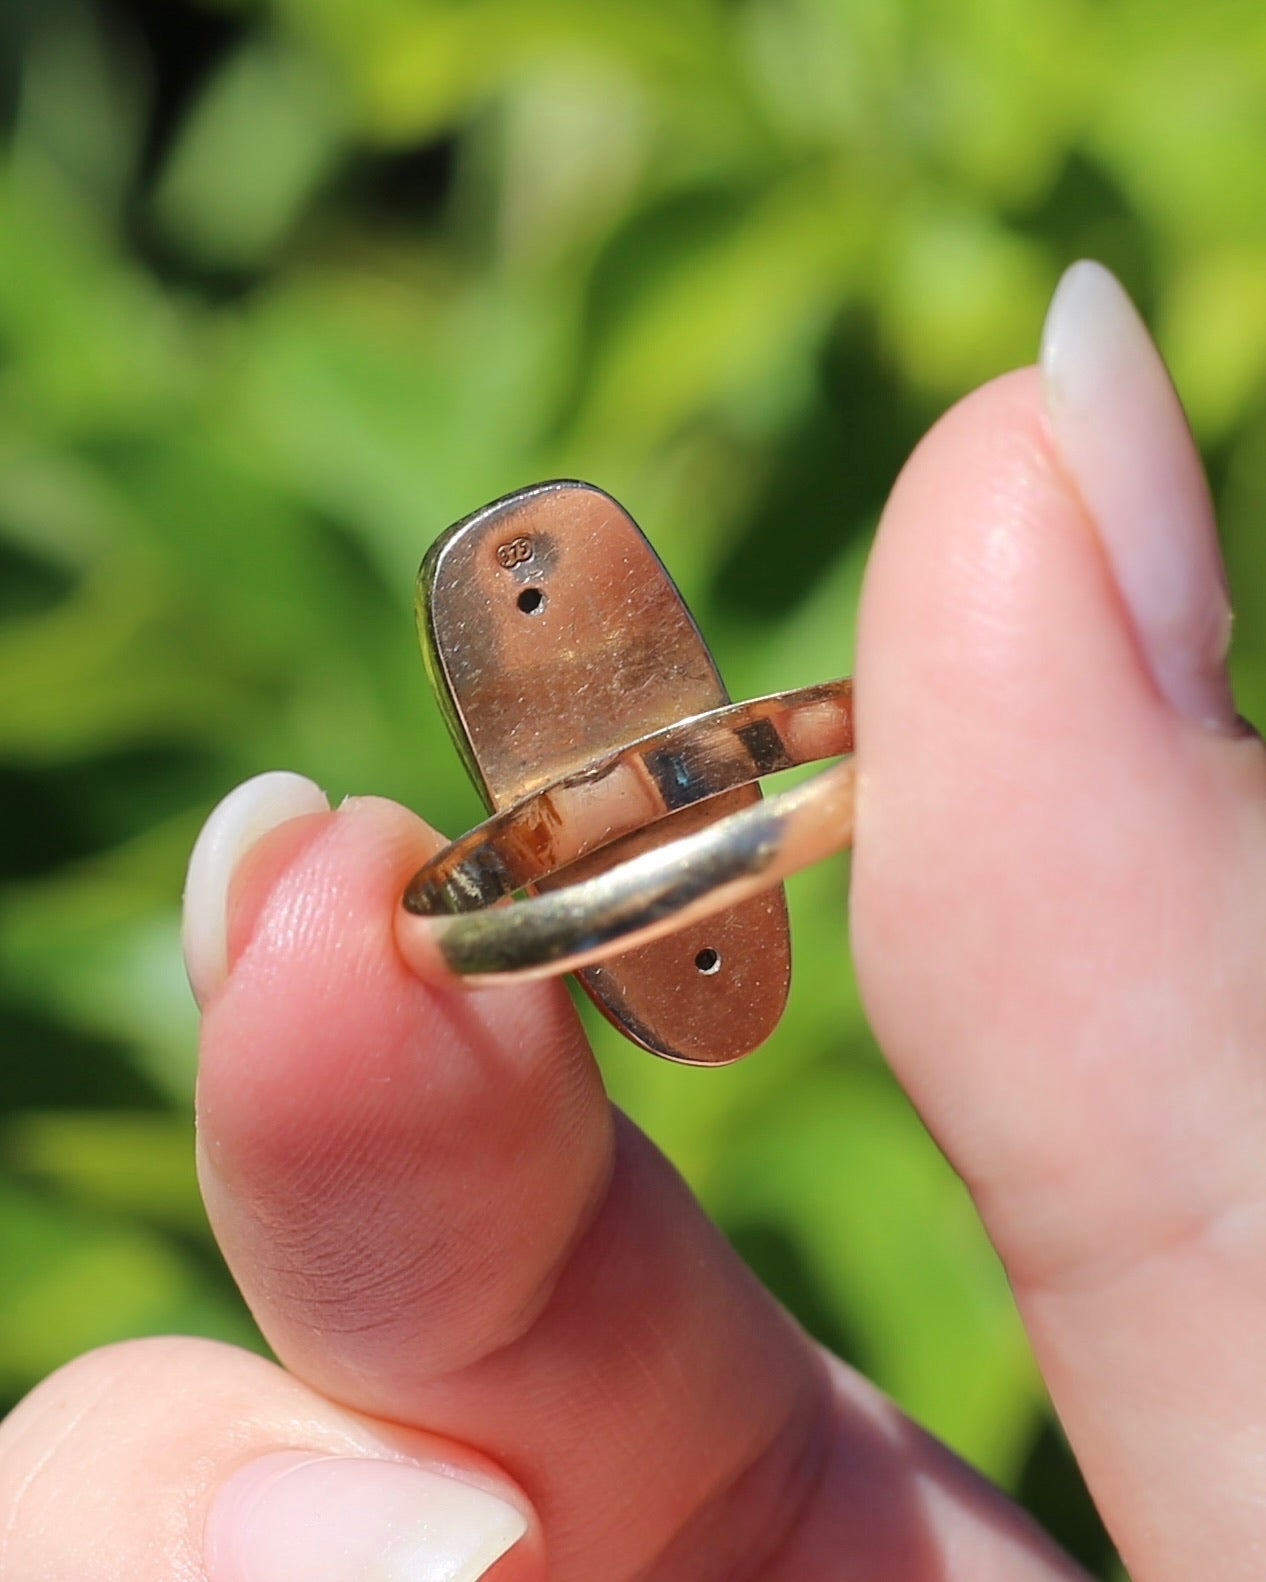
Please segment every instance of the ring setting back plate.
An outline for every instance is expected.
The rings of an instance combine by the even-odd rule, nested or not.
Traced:
[[[509,495],[454,525],[432,546],[419,575],[417,608],[420,639],[432,681],[457,747],[492,813],[628,742],[730,701],[707,647],[672,580],[632,518],[614,499],[588,484],[555,481]],[[580,970],[577,977],[604,1014],[631,1039],[663,1057],[688,1064],[727,1064],[768,1038],[783,1012],[790,980],[790,942],[784,893],[780,886],[654,942]],[[704,801],[690,802],[541,881],[540,891],[572,884],[757,801],[760,788],[750,784]],[[657,782],[661,792],[673,782],[673,765],[665,764]]]

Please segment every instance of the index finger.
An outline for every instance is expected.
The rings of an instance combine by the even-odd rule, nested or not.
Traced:
[[[540,1513],[555,1580],[744,1575],[809,1579],[898,1574],[917,1582],[945,1577],[945,1555],[970,1558],[973,1578],[1018,1577],[1044,1582],[1074,1574],[1017,1512],[858,1380],[825,1359],[747,1272],[654,1147],[610,1109],[565,992],[557,982],[465,994],[439,991],[413,977],[395,952],[392,916],[404,885],[436,838],[404,809],[369,799],[282,829],[260,845],[237,887],[235,961],[206,1011],[199,1104],[203,1176],[214,1224],[239,1281],[280,1357],[312,1384],[359,1409],[441,1432],[494,1456],[522,1485]]]

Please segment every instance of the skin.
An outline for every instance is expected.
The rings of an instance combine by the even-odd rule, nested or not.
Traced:
[[[670,1167],[608,1104],[564,992],[556,982],[454,995],[411,976],[392,944],[394,901],[438,838],[405,809],[369,799],[283,826],[249,854],[231,892],[230,976],[205,1013],[199,1101],[200,1164],[208,1210],[230,1264],[285,1368],[192,1339],[137,1343],[89,1355],[47,1381],[0,1429],[0,1573],[7,1579],[202,1579],[200,1527],[215,1489],[249,1457],[283,1444],[441,1458],[531,1507],[533,1530],[492,1572],[496,1582],[878,1582],[1052,1582],[1081,1575],[1010,1504],[807,1339],[730,1253]],[[1201,730],[1168,707],[1143,664],[1095,532],[1055,456],[1031,369],[980,390],[943,419],[908,464],[885,514],[866,582],[856,662],[859,793],[850,930],[868,1010],[894,1071],[969,1187],[1010,1275],[1035,1351],[1092,1490],[1137,1582],[1259,1577],[1266,1538],[1266,1148],[1266,978],[1266,754],[1256,737]]]

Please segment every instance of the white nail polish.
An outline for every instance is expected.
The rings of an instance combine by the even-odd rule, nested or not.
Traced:
[[[1086,260],[1069,268],[1056,290],[1043,331],[1041,361],[1051,429],[1063,461],[1094,522],[1156,685],[1172,707],[1187,718],[1216,729],[1238,728],[1225,663],[1232,618],[1208,485],[1182,407],[1156,348],[1129,298],[1110,271]]]
[[[302,815],[329,810],[326,796],[311,780],[294,773],[280,771],[261,774],[241,784],[218,804],[201,830],[191,854],[184,892],[182,939],[186,969],[195,998],[201,1007],[223,982],[227,972],[227,906],[229,886],[235,866],[246,851],[273,828]]]
[[[527,1532],[528,1521],[519,1509],[482,1488],[415,1465],[387,1461],[279,1451],[263,1457],[236,1473],[215,1498],[208,1519],[205,1540],[206,1574],[210,1582],[406,1582],[477,1582]]]

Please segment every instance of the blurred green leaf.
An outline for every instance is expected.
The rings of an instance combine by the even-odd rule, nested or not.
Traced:
[[[194,1168],[190,1120],[157,1113],[44,1112],[26,1112],[0,1129],[0,1158],[20,1176],[54,1188],[69,1201],[190,1235],[202,1235],[206,1224]]]
[[[331,171],[341,146],[339,117],[329,84],[314,62],[265,44],[244,49],[218,73],[200,99],[169,158],[154,197],[156,217],[163,234],[213,267],[239,269],[259,267],[287,237],[321,182]]]
[[[803,1076],[775,1115],[753,1116],[737,1139],[741,1169],[730,1165],[717,1199],[723,1223],[770,1222],[797,1227],[793,1234],[833,1311],[840,1313],[859,1346],[858,1363],[905,1408],[963,1454],[1004,1482],[1014,1481],[1042,1406],[1041,1388],[1001,1269],[981,1229],[965,1190],[928,1141],[903,1096],[876,1071],[819,1069]]]
[[[0,403],[26,416],[33,425],[49,424],[64,442],[90,434],[130,432],[148,422],[171,418],[190,393],[196,373],[187,358],[199,321],[181,313],[134,261],[125,257],[88,202],[52,170],[0,167],[0,257]]]
[[[0,1187],[0,1268],[6,1272],[0,1294],[0,1383],[7,1387],[43,1375],[92,1347],[136,1336],[189,1329],[241,1344],[258,1346],[258,1339],[243,1312],[208,1289],[198,1270],[162,1240],[139,1229],[80,1216],[12,1187]]]
[[[578,446],[593,446],[596,436],[613,433],[652,445],[695,412],[744,397],[753,386],[769,395],[809,352],[833,305],[848,295],[869,228],[850,208],[850,193],[827,166],[755,194],[726,194],[709,204],[707,193],[680,198],[649,230],[628,240],[621,263],[626,289],[607,311],[608,327],[595,347],[591,392],[579,421]]]
[[[52,4],[37,11],[22,68],[22,92],[12,140],[13,163],[18,168],[53,170],[70,183],[87,206],[108,221],[119,213],[140,156],[150,86],[136,39],[89,8]]]
[[[411,139],[431,134],[454,119],[462,118],[520,74],[559,56],[626,61],[654,82],[685,82],[722,105],[737,85],[729,69],[728,37],[708,0],[616,0],[598,7],[575,0],[375,0],[353,6],[342,0],[277,0],[276,9],[296,33],[343,67],[369,131],[382,139]]]

